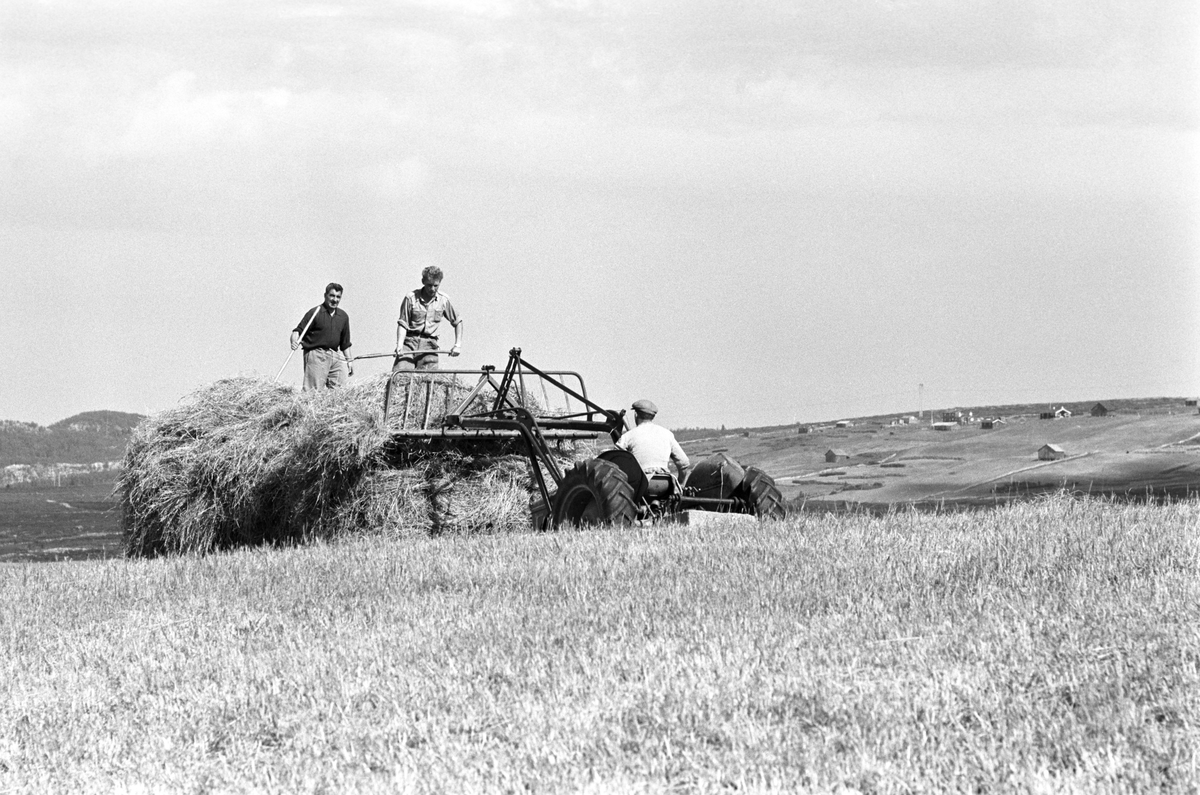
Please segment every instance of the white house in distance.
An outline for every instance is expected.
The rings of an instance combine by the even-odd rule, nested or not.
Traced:
[[[1067,453],[1064,448],[1059,445],[1051,443],[1047,443],[1038,450],[1038,460],[1057,460],[1067,457]]]

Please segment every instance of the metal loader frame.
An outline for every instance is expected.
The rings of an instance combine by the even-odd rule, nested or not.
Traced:
[[[425,377],[426,395],[423,420],[420,428],[403,428],[390,431],[392,439],[520,440],[523,444],[539,495],[547,506],[552,505],[553,495],[563,478],[563,472],[551,453],[548,441],[594,439],[605,433],[615,442],[623,431],[625,412],[605,409],[588,398],[582,375],[575,371],[539,369],[522,358],[520,348],[512,348],[504,371],[497,382],[494,366],[486,365],[479,370],[404,370],[393,373],[385,391],[384,414],[385,428],[390,416],[393,390],[401,380],[408,379],[408,394]],[[428,428],[430,398],[436,376],[479,375],[475,386],[442,421],[440,427]],[[555,388],[580,404],[582,411],[560,415],[535,415],[526,408],[530,391],[526,382],[527,377],[538,379],[544,396],[548,395],[548,388]],[[497,393],[489,409],[468,414],[470,408],[489,385]],[[400,424],[408,424],[411,399],[405,401],[405,415]],[[575,390],[563,382],[570,378],[580,386]],[[545,473],[549,473],[552,485],[548,484]]]
[[[468,440],[498,443],[517,441],[528,459],[534,483],[547,515],[543,529],[554,529],[554,498],[565,476],[550,450],[550,441],[596,439],[605,433],[616,443],[625,429],[625,411],[608,410],[589,399],[582,376],[574,370],[541,370],[522,358],[521,348],[512,348],[504,371],[497,380],[495,367],[487,364],[479,370],[401,370],[392,374],[384,394],[384,427],[391,418],[393,390],[403,383],[407,390],[402,426],[409,424],[413,389],[426,388],[421,426],[390,430],[392,440]],[[665,499],[646,496],[648,476],[643,473],[631,454],[623,453],[625,460],[612,459],[624,473],[635,494],[639,518],[660,519],[669,514],[692,508],[721,512],[753,513],[753,506],[743,497],[722,498],[700,496],[699,491],[680,484],[671,474],[671,488]],[[478,379],[471,391],[434,427],[429,427],[430,405],[438,376],[478,375]],[[527,380],[536,379],[548,403],[550,387],[566,395],[568,414],[532,413],[526,406],[531,404]],[[468,413],[488,386],[496,392],[489,408]],[[571,413],[571,399],[577,401],[581,410]],[[578,390],[567,385],[568,379],[578,384]],[[608,458],[612,450],[599,457]]]

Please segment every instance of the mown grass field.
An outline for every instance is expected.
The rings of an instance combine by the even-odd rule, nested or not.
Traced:
[[[1059,497],[977,513],[813,516],[746,529],[678,527],[462,537],[369,538],[335,545],[156,560],[0,564],[0,792],[88,791],[443,792],[1079,791],[1196,791],[1200,779],[1200,503],[1121,505]]]

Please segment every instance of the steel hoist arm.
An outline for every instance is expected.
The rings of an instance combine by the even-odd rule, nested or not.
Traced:
[[[584,414],[589,418],[585,421],[570,422],[568,418],[557,419],[551,418],[542,418],[543,427],[576,430],[594,430],[598,432],[606,432],[616,443],[624,428],[624,410],[615,411],[601,407],[585,395],[573,390],[560,380],[524,360],[521,356],[521,348],[512,348],[509,353],[510,357],[501,384],[502,393],[498,394],[495,407],[499,408],[502,397],[507,399],[507,393],[512,387],[514,379],[523,385],[523,372],[528,371],[559,390],[578,401],[588,409]],[[601,421],[591,420],[592,414],[599,414],[605,418]]]
[[[452,415],[446,418],[447,427],[458,427],[469,430],[476,429],[508,430],[517,431],[525,443],[534,481],[543,500],[549,505],[551,501],[551,494],[543,473],[542,466],[550,473],[556,491],[564,476],[551,454],[534,415],[522,408],[502,410],[510,416],[479,416],[463,417]]]

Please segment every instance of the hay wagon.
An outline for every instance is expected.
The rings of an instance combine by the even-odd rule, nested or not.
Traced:
[[[393,373],[384,392],[384,424],[389,428],[391,459],[398,466],[417,449],[427,453],[457,450],[465,454],[486,450],[522,453],[528,460],[533,494],[529,502],[534,527],[547,531],[563,525],[628,524],[640,520],[657,520],[687,510],[721,511],[776,518],[784,515],[782,497],[769,475],[753,467],[743,467],[724,454],[717,454],[698,464],[682,484],[669,473],[645,474],[630,453],[617,449],[606,450],[563,471],[558,459],[563,445],[604,440],[617,441],[626,428],[625,412],[602,407],[589,398],[583,377],[575,371],[538,369],[522,357],[520,348],[513,348],[503,373],[489,365],[477,370],[404,370]],[[469,376],[476,377],[473,385],[467,386]]]

